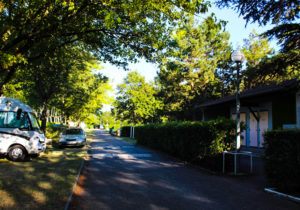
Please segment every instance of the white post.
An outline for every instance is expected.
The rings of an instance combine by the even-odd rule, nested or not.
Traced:
[[[240,80],[239,75],[239,66],[238,62],[236,62],[237,64],[237,84],[236,101],[236,134],[237,132],[236,137],[236,150],[237,152],[240,148],[240,85],[239,78]]]
[[[132,138],[134,139],[134,126],[133,129],[133,134]]]

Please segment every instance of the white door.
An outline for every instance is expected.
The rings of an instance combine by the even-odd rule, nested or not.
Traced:
[[[263,147],[263,141],[264,143],[263,136],[263,132],[267,130],[268,128],[268,112],[266,111],[262,111],[264,112],[260,112],[260,134],[259,132],[260,139],[259,146],[258,144],[257,131],[257,121],[253,115],[254,114],[250,113],[250,146],[257,147]],[[257,116],[257,112],[255,112],[256,117]]]

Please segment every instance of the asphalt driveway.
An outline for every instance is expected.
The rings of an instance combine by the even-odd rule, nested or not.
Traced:
[[[216,176],[192,167],[186,166],[154,151],[130,144],[110,135],[105,131],[98,130],[90,146],[89,155],[89,160],[86,161],[82,174],[69,207],[69,209],[160,209],[247,209],[300,209],[300,205],[296,203],[265,193],[262,188],[251,185],[245,181],[231,177]]]

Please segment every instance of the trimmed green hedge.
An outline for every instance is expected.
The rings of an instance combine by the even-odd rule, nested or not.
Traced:
[[[265,169],[266,175],[269,185],[275,187],[284,192],[300,192],[300,130],[275,130],[273,131],[269,131],[264,134],[265,160]]]
[[[202,165],[213,166],[208,168],[214,169],[213,163],[211,161],[212,159],[216,160],[218,155],[219,155],[225,150],[230,150],[234,148],[235,136],[235,122],[232,120],[223,118],[217,120],[205,122],[177,122],[162,124],[150,124],[143,126],[136,127],[135,134],[138,144],[146,145],[146,146],[157,149],[186,161],[194,161],[202,163]]]
[[[123,137],[130,137],[130,132],[131,126],[124,126],[123,128],[122,126],[121,135]]]

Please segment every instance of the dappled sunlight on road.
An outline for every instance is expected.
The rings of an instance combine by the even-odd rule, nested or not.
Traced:
[[[87,161],[70,206],[70,209],[80,209],[82,205],[86,205],[81,208],[92,209],[96,206],[102,208],[117,209],[132,208],[147,209],[151,206],[156,206],[161,209],[169,208],[167,203],[174,202],[174,207],[179,208],[189,206],[200,205],[208,204],[211,202],[209,198],[203,195],[198,195],[197,192],[186,193],[188,186],[192,186],[193,182],[188,183],[186,187],[182,187],[181,181],[188,175],[182,170],[182,166],[148,150],[142,148],[125,142],[107,134],[103,134],[101,138],[94,139],[89,149],[89,161]],[[188,204],[190,202],[194,203],[192,205]]]

